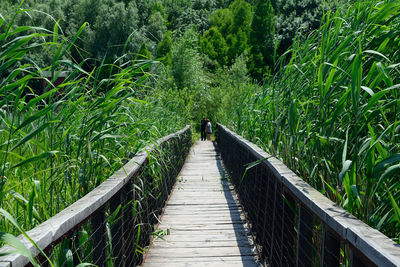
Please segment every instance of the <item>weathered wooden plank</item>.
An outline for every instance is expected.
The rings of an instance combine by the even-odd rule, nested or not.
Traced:
[[[174,220],[170,218],[169,218],[165,220],[164,219],[161,225],[159,226],[166,225],[180,226],[195,225],[205,226],[210,225],[215,225],[236,224],[243,225],[246,223],[240,218],[233,219],[231,218],[220,219],[218,218],[212,218],[186,219],[188,220],[182,219],[178,219]]]
[[[233,188],[227,180],[221,180],[223,173],[221,167],[220,158],[216,153],[213,146],[210,142],[198,142],[192,149],[191,153],[182,170],[162,216],[158,229],[168,232],[168,235],[155,239],[148,253],[144,266],[258,266],[255,259],[255,251],[253,247],[253,243],[249,238],[249,232],[242,211],[237,199],[233,194]],[[208,153],[201,153],[204,148]]]
[[[157,242],[198,242],[223,241],[240,241],[244,240],[250,243],[249,238],[247,235],[236,235],[236,233],[220,232],[215,234],[211,233],[206,234],[190,235],[183,235],[185,234],[180,235],[178,231],[178,234],[170,235],[172,234],[163,236],[164,240],[158,238],[154,241]]]
[[[173,262],[177,263],[182,262],[194,263],[198,262],[202,263],[205,262],[222,263],[241,262],[239,261],[245,262],[249,264],[251,262],[255,262],[253,256],[226,256],[212,257],[208,256],[202,257],[189,257],[173,258],[169,258],[165,259],[165,258],[154,257],[149,255],[146,260],[146,264],[145,264],[147,267],[147,262],[152,263],[158,263],[159,265],[158,266],[163,266],[165,265],[160,265],[160,264],[160,263],[169,262]]]
[[[230,267],[256,267],[261,265],[257,265],[254,261],[241,261],[237,260],[239,261],[228,261],[230,262],[224,261],[219,262],[213,261],[202,261],[201,264],[202,267],[223,267],[221,266]],[[178,262],[175,261],[171,262],[163,262],[162,266],[165,267],[186,267],[199,266],[199,262],[198,261],[188,262]],[[159,267],[160,263],[155,262],[151,262],[145,265],[148,266],[155,266]]]
[[[191,248],[200,248],[221,247],[248,247],[252,248],[253,247],[251,243],[250,244],[248,240],[239,240],[235,242],[232,242],[232,240],[225,240],[221,241],[209,240],[201,242],[202,241],[192,241],[180,242],[174,241],[176,242],[158,239],[157,240],[152,246],[152,249],[157,248]]]
[[[214,210],[208,212],[204,210],[183,209],[181,210],[175,209],[164,213],[163,218],[165,217],[165,219],[169,219],[170,216],[174,215],[175,217],[179,219],[180,217],[185,218],[185,216],[191,215],[192,218],[198,218],[196,217],[206,218],[210,217],[211,218],[245,218],[239,210],[222,209],[218,209]]]
[[[170,233],[171,235],[175,234],[179,234],[192,235],[192,236],[197,235],[211,235],[209,236],[218,235],[229,235],[231,234],[240,236],[246,236],[250,235],[250,232],[244,231],[245,232],[240,232],[236,231],[233,229],[220,229],[204,231],[200,229],[192,229],[191,231],[187,231],[179,229],[170,229]],[[167,228],[163,229],[166,230]]]
[[[184,258],[200,256],[214,257],[218,257],[220,256],[224,257],[231,256],[255,256],[255,253],[251,247],[209,247],[203,248],[205,247],[199,248],[171,248],[157,247],[150,252],[153,257],[159,256],[157,257],[172,258]]]
[[[242,218],[238,215],[233,217],[229,216],[207,216],[207,214],[203,215],[195,215],[189,218],[184,217],[188,215],[181,216],[183,215],[175,215],[175,220],[174,218],[166,217],[163,221],[164,224],[189,224],[198,223],[202,224],[221,223],[229,223],[233,222],[238,223],[245,223]]]
[[[168,206],[177,205],[191,205],[195,206],[200,205],[214,204],[226,205],[224,204],[231,205],[236,205],[235,201],[229,200],[217,200],[209,199],[199,200],[190,199],[186,200],[176,201],[172,200],[172,201],[168,203]],[[193,208],[195,208],[194,206]]]

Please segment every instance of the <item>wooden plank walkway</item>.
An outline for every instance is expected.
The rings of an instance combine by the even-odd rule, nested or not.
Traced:
[[[243,266],[250,267],[261,266],[256,261],[255,252],[240,208],[229,183],[224,177],[220,158],[212,142],[208,141],[197,141],[192,148],[169,199],[158,229],[168,234],[154,240],[143,265],[147,267],[156,266],[176,267],[185,266]]]

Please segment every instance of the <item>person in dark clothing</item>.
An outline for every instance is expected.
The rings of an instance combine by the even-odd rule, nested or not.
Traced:
[[[206,135],[205,128],[206,130],[207,121],[205,117],[203,117],[201,121],[201,141],[205,141],[206,139]]]

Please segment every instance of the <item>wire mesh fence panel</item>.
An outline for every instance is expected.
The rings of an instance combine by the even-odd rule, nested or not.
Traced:
[[[335,204],[302,180],[277,159],[272,157],[250,142],[218,123],[216,137],[225,167],[234,185],[248,221],[258,250],[259,257],[267,266],[386,266],[397,266],[400,261],[400,247],[382,234],[364,224]],[[382,243],[377,243],[376,238]]]
[[[136,266],[141,264],[156,224],[175,182],[176,176],[182,167],[191,145],[191,133],[190,126],[176,133],[161,139],[156,144],[146,148],[144,152],[134,157],[122,168],[98,187],[75,203],[38,227],[28,231],[33,237],[44,252],[37,255],[36,260],[40,266],[59,266],[66,267],[75,266],[81,263],[90,263],[100,267],[107,266]],[[9,262],[14,266],[33,265],[22,255],[12,255],[12,257],[0,257],[0,263]],[[1,251],[7,251],[8,247],[2,247]],[[50,243],[47,239],[53,239]]]

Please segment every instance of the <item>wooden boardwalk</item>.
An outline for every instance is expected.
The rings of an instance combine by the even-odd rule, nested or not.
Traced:
[[[261,266],[256,262],[254,249],[240,208],[229,183],[224,177],[220,158],[212,142],[208,141],[198,141],[192,148],[169,199],[160,223],[158,232],[164,232],[163,239],[157,238],[153,242],[143,265],[147,267],[156,266],[176,267],[183,266],[250,266]]]

